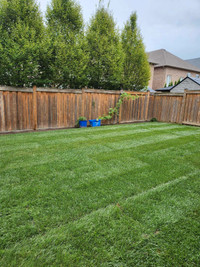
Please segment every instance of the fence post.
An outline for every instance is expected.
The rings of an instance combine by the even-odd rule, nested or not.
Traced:
[[[37,87],[35,86],[33,86],[33,129],[36,130],[37,130]]]
[[[118,121],[119,125],[121,122],[122,112],[122,108],[123,102],[119,107]],[[124,89],[120,90],[120,94],[119,97],[120,99],[121,94],[123,94],[123,90]],[[119,101],[119,98],[118,100]]]
[[[0,109],[1,113],[0,111],[1,116],[0,120],[1,120],[2,127],[1,127],[0,131],[3,131],[1,132],[5,131],[5,117],[4,102],[3,95],[3,91],[0,91]]]
[[[185,111],[186,104],[187,92],[189,90],[185,89],[184,91],[184,95],[183,96],[181,108],[180,117],[180,123],[183,123],[184,119]]]
[[[82,90],[82,103],[81,112],[81,116],[83,116],[84,118],[85,112],[85,91],[83,87]]]
[[[148,92],[147,99],[146,111],[145,116],[145,121],[149,120],[148,119],[149,103],[150,97],[150,92]]]

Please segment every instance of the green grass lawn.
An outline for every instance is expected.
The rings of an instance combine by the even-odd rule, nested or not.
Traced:
[[[0,135],[0,266],[142,266],[200,266],[200,128],[166,123],[143,123],[139,124],[107,126],[96,128],[76,129],[6,135]]]

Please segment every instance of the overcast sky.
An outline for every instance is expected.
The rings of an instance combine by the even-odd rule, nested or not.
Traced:
[[[150,51],[163,48],[176,55],[184,59],[187,59],[200,57],[200,0],[110,0],[110,5],[110,9],[119,28],[122,29],[124,24],[128,19],[132,12],[136,11],[138,16],[138,24],[140,28],[147,51]],[[76,0],[81,5],[85,23],[88,23],[91,17],[95,12],[96,7],[100,0]],[[45,12],[47,4],[52,0],[37,0],[40,4],[42,12]],[[109,0],[104,0],[105,5],[108,5]]]

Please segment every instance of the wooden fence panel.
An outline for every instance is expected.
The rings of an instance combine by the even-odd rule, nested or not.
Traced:
[[[97,118],[108,114],[110,108],[114,108],[119,98],[120,93],[118,92],[112,92],[112,93],[99,90],[89,90],[85,92],[85,98],[84,111],[82,116],[85,116],[88,120],[91,119],[97,119]],[[113,124],[117,123],[117,117],[115,117],[111,120],[105,121],[102,123],[107,124]]]
[[[140,96],[134,100],[131,99],[127,100],[125,99],[121,107],[121,122],[124,123],[140,121],[147,121],[148,119],[148,111],[150,100],[150,95],[147,93],[134,92],[130,92],[131,95],[136,95]]]
[[[179,122],[180,112],[182,104],[183,95],[161,94],[157,94],[159,95],[154,95],[154,104],[153,113],[152,117],[156,118],[158,121],[167,122],[174,122],[178,123]]]
[[[77,119],[81,116],[85,116],[88,120],[97,118],[108,114],[110,108],[114,108],[118,102],[121,92],[119,91],[111,91],[90,89],[76,90],[64,90],[37,88],[29,89],[10,88],[0,87],[0,132],[4,132],[20,130],[30,130],[74,127]],[[124,101],[119,110],[119,116],[115,116],[111,120],[103,121],[103,124],[110,124],[132,122],[150,121],[154,116],[158,121],[180,123],[200,126],[200,91],[185,91],[184,95],[182,94],[160,94],[150,95],[149,93],[133,92],[128,92],[133,95],[137,95],[140,97],[134,100],[129,99]]]
[[[191,91],[187,90],[184,95],[182,94],[155,94],[154,96],[154,100],[153,117],[155,117],[158,121],[167,122],[180,123],[192,125],[200,125],[200,91]],[[151,112],[151,106],[150,104],[149,113],[150,114]]]
[[[37,94],[37,129],[58,128],[74,127],[76,121],[78,117],[82,116],[82,99],[83,97],[80,90],[79,94],[70,92],[69,93],[63,92],[54,92],[38,91]]]
[[[195,125],[200,126],[200,92],[198,91],[187,91],[187,93],[185,99],[185,108],[183,114],[183,124]]]
[[[0,132],[12,131],[19,130],[28,130],[33,129],[32,108],[33,97],[31,92],[11,91],[0,91]]]

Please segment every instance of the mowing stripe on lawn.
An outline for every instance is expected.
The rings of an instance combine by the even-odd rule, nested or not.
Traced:
[[[114,131],[107,130],[102,133],[102,131],[94,132],[93,133],[93,129],[90,129],[90,132],[86,134],[84,131],[81,135],[80,131],[78,134],[82,136],[77,136],[77,134],[74,136],[68,134],[67,129],[64,136],[63,132],[62,134],[58,133],[59,134],[55,135],[56,139],[54,139],[53,143],[54,145],[63,143],[65,145],[78,142],[84,142],[90,140],[94,140],[103,139],[107,137],[117,137],[130,135],[134,135],[140,133],[146,133],[154,131],[162,131],[162,130],[166,131],[166,127],[150,127],[152,128],[142,129],[134,129],[134,131],[132,127],[130,131],[129,129],[122,131],[116,131],[117,129],[113,132]],[[0,148],[0,152],[12,152],[16,150],[21,151],[19,150],[23,151],[26,149],[37,149],[41,147],[42,146],[37,143],[39,142],[33,142],[26,143],[24,144],[25,140],[22,140],[23,143],[17,144],[17,142],[14,144],[5,145],[5,141]],[[51,141],[44,139],[44,142],[45,146],[52,145],[52,136],[50,131],[47,136],[46,134],[45,137],[51,136]],[[172,126],[167,127],[167,129],[180,129],[180,126],[174,125],[170,125]],[[38,136],[39,139],[41,139],[41,136]],[[42,138],[44,137],[43,135]]]

